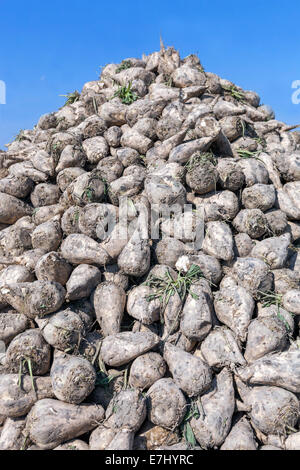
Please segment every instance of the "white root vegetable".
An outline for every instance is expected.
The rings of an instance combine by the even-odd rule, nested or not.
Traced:
[[[212,327],[213,316],[213,306],[211,289],[207,281],[201,280],[193,284],[187,297],[182,311],[180,325],[180,330],[188,339],[193,340],[202,341],[209,333]]]
[[[255,319],[249,324],[245,355],[245,359],[250,363],[264,356],[269,353],[274,352],[283,351],[287,344],[287,329],[284,323],[277,317],[272,316],[270,317],[264,317]]]
[[[16,198],[26,198],[33,189],[33,182],[30,178],[21,176],[9,176],[11,177],[2,178],[0,181],[0,192],[5,193]]]
[[[269,265],[271,269],[279,269],[284,267],[286,263],[288,256],[288,249],[291,241],[290,234],[285,234],[279,237],[271,237],[265,240],[256,243],[251,252],[250,256],[260,259],[264,261]]]
[[[32,205],[36,208],[43,206],[46,206],[58,203],[61,193],[59,187],[55,185],[47,183],[41,183],[35,187],[33,192],[31,194],[31,199]]]
[[[64,192],[70,184],[80,176],[86,173],[86,172],[83,168],[77,167],[72,167],[70,168],[66,168],[59,172],[57,176],[57,183],[61,192]]]
[[[238,451],[245,450],[257,450],[258,445],[255,439],[253,431],[249,423],[246,418],[241,418],[233,427],[220,449],[221,450],[231,450],[229,451],[238,450]]]
[[[15,197],[1,192],[0,195],[0,223],[9,224],[13,224],[19,219],[24,216],[32,214],[32,208],[27,204],[23,202],[19,199]]]
[[[174,382],[190,397],[201,395],[209,389],[212,379],[212,374],[209,366],[199,358],[188,353],[166,342],[164,349],[164,358],[173,377]]]
[[[140,277],[146,273],[149,269],[150,265],[150,251],[149,240],[141,237],[140,231],[138,228],[134,233],[129,241],[120,254],[118,258],[118,265],[121,271],[126,274],[132,276],[136,277]]]
[[[291,289],[286,292],[283,297],[282,301],[284,308],[293,314],[298,315],[300,315],[300,289]]]
[[[159,344],[159,338],[149,331],[147,332],[124,332],[108,336],[103,340],[101,350],[101,356],[104,362],[110,366],[115,366],[117,367],[126,364],[140,355],[149,351]]]
[[[93,203],[87,204],[78,212],[78,226],[79,232],[92,238],[98,240],[104,240],[107,236],[106,232],[108,228],[109,224],[115,224],[117,219],[118,214],[118,210],[114,206],[110,204],[98,203]]]
[[[216,293],[214,302],[214,306],[217,317],[219,320],[235,332],[238,337],[243,341],[245,341],[249,325],[254,311],[255,303],[251,295],[242,287],[237,286],[230,288],[223,288]]]
[[[134,438],[134,433],[129,430],[125,429],[122,429],[116,434],[105,450],[112,451],[112,450],[116,451],[125,450],[132,450],[133,446]]]
[[[284,269],[279,269],[273,270],[274,280],[274,290],[275,292],[283,295],[285,294],[290,290],[297,289],[299,286],[299,276],[297,272],[290,269],[282,268]]]
[[[201,153],[196,153],[191,156],[192,165],[188,168],[186,176],[186,184],[196,193],[202,195],[210,192],[216,190],[217,183],[218,179],[218,174],[217,170],[212,162],[203,158],[201,159]],[[204,137],[203,140],[207,140],[207,137]],[[196,161],[200,158],[199,162]],[[190,145],[188,144],[182,144],[185,145]],[[195,164],[192,162],[195,161]]]
[[[71,350],[72,351],[79,345],[81,337],[84,336],[85,331],[85,327],[83,322],[79,315],[74,311],[67,309],[69,310],[60,311],[52,315],[46,317],[42,319],[36,320],[39,327],[44,338],[47,342],[50,345],[61,351],[67,352]]]
[[[101,245],[89,237],[85,235],[81,234],[71,234],[62,242],[61,247],[61,255],[69,262],[75,264],[96,264],[102,266],[109,262],[110,258],[107,252],[103,249]]]
[[[275,235],[280,235],[285,232],[289,230],[289,224],[292,232],[292,227],[291,222],[288,223],[287,217],[285,213],[278,209],[273,209],[271,210],[266,212],[265,215],[270,232]]]
[[[274,186],[270,185],[256,184],[248,188],[245,188],[242,194],[242,203],[246,209],[259,209],[264,212],[273,207],[275,203],[276,197]]]
[[[206,232],[204,240],[202,246],[203,251],[207,254],[213,256],[218,259],[226,261],[232,260],[234,256],[233,247],[233,238],[231,230],[229,226],[224,222],[217,221],[215,222],[208,222],[206,226]]]
[[[252,363],[252,364],[239,369],[238,374],[241,379],[247,383],[254,385],[265,385],[281,387],[295,393],[299,393],[300,387],[300,373],[298,364],[300,355],[299,351],[295,350],[289,350],[287,351],[270,355],[266,355]]]
[[[134,444],[133,446],[134,450],[155,450],[159,447],[166,445],[176,445],[179,441],[179,437],[177,433],[168,430],[160,426],[156,426],[148,421],[146,421],[136,435],[134,440]]]
[[[50,252],[40,257],[36,264],[35,269],[35,275],[39,281],[52,281],[60,284],[63,286],[65,286],[69,278],[72,271],[71,265],[65,260],[56,252]]]
[[[55,169],[56,173],[58,173],[66,168],[75,167],[81,167],[85,166],[86,158],[84,154],[78,147],[71,145],[67,145],[62,152],[58,163]]]
[[[245,177],[244,173],[240,167],[236,165],[235,159],[227,158],[222,158],[218,160],[217,166],[217,170],[219,175],[219,181],[222,188],[230,190],[235,191],[243,187],[245,181]]]
[[[211,390],[206,393],[201,399],[202,411],[200,408],[200,417],[198,418],[193,417],[190,422],[195,436],[198,442],[202,448],[212,448],[216,446],[220,446],[224,441],[230,431],[232,416],[234,411],[235,405],[233,384],[233,380],[231,374],[228,370],[223,369],[214,380]]]
[[[194,141],[181,144],[177,146],[170,152],[169,157],[169,162],[186,163],[193,154],[198,151],[201,152],[205,152],[210,146],[214,139],[207,137],[196,139]]]
[[[260,238],[266,233],[267,229],[267,220],[263,212],[259,209],[242,209],[238,214],[233,221],[233,227],[239,232],[244,232],[248,234],[251,238],[256,239]]]
[[[164,377],[166,370],[166,365],[164,360],[158,353],[150,352],[136,358],[133,362],[130,369],[129,383],[132,387],[137,388],[143,390],[150,387],[158,380]]]
[[[254,241],[250,238],[248,234],[244,233],[238,233],[238,234],[234,236],[234,252],[237,258],[238,257],[246,257],[250,255],[251,251],[254,246]]]
[[[128,276],[120,272],[119,268],[118,268],[117,264],[111,264],[113,265],[106,266],[104,271],[103,274],[103,281],[106,282],[112,282],[118,286],[122,287],[125,291],[127,290],[129,285],[129,281]]]
[[[55,217],[56,216],[60,216],[62,215],[64,211],[64,207],[62,205],[58,204],[51,204],[53,205],[44,206],[34,209],[34,211],[32,215],[32,220],[35,224],[37,226],[42,224]]]
[[[243,171],[245,178],[246,186],[250,187],[256,184],[267,184],[269,179],[269,175],[267,169],[263,163],[256,159],[245,159],[239,159],[237,166]]]
[[[92,301],[96,314],[97,319],[104,336],[114,335],[120,332],[121,325],[126,301],[126,295],[124,289],[113,282],[106,282],[99,284],[92,297]]]
[[[90,435],[89,442],[89,446],[90,450],[106,450],[108,446],[115,436],[116,434],[116,430],[103,426],[105,425],[101,425],[94,429]]]
[[[0,437],[0,450],[21,450],[24,443],[24,437],[22,433],[26,422],[26,418],[22,417],[17,418],[7,418],[2,429]]]
[[[168,205],[177,204],[181,206],[185,203],[186,197],[186,191],[183,185],[176,179],[170,175],[166,175],[162,176],[153,174],[145,180],[145,191],[148,198],[151,204],[157,204],[158,208],[164,204]]]
[[[159,241],[156,247],[155,253],[156,253],[157,260],[159,264],[167,265],[173,268],[175,268],[176,263],[179,257],[180,257],[186,253],[187,249],[186,245],[180,241],[175,238],[167,237]]]
[[[21,379],[18,374],[1,374],[0,379],[0,393],[1,397],[0,414],[12,418],[21,417],[28,413],[36,401],[46,398],[51,398],[54,396],[51,384],[51,379],[48,377],[30,377],[29,375],[21,376]]]
[[[267,292],[272,290],[273,280],[273,276],[269,269],[268,265],[263,261],[256,258],[248,257],[243,258],[238,258],[233,265],[230,275],[234,278],[239,285],[248,291],[252,294],[257,294],[258,291],[263,292]]]
[[[225,327],[216,327],[202,342],[200,347],[201,353],[203,357],[210,367],[220,368],[233,365],[244,365],[246,362],[241,351],[238,339],[231,330]]]
[[[4,285],[12,283],[32,282],[34,281],[34,277],[32,273],[24,266],[16,265],[12,265],[5,268],[0,271],[0,285]]]
[[[18,314],[13,312],[9,313],[1,313],[0,318],[0,340],[7,344],[16,336],[21,333],[25,331],[29,326],[29,322],[28,317],[22,314]]]
[[[26,372],[24,371],[30,372],[35,375],[43,375],[47,373],[50,367],[51,352],[49,344],[44,339],[42,335],[38,329],[29,329],[18,335],[12,340],[6,352],[6,362],[9,370],[13,373],[18,373],[21,371]]]
[[[285,449],[291,451],[291,450],[295,451],[296,450],[300,450],[300,432],[299,432],[289,435],[285,442]]]
[[[219,260],[218,260],[212,256],[206,255],[200,251],[195,255],[185,255],[179,258],[176,263],[176,269],[180,271],[187,272],[193,264],[194,264],[200,267],[201,271],[206,279],[213,284],[218,285],[222,277],[222,269]]]
[[[128,237],[126,233],[123,234],[122,231],[124,228],[121,223],[116,223],[110,234],[102,241],[101,245],[108,254],[110,256],[111,260],[116,261],[128,242]],[[99,224],[96,228],[97,234],[100,238],[102,234],[100,230]],[[128,227],[130,230],[130,225]]]
[[[83,144],[83,149],[89,162],[93,164],[97,164],[97,163],[108,155],[109,151],[109,147],[104,137],[98,136],[94,137],[92,137],[85,140]],[[75,165],[78,166],[80,165]]]
[[[263,306],[265,305],[259,304],[257,305],[258,309],[258,318],[269,317],[273,316],[280,320],[284,325],[287,331],[287,333],[291,334],[294,332],[295,326],[294,315],[289,312],[281,307],[277,305],[271,305],[268,307]]]
[[[77,405],[65,403],[52,399],[44,399],[38,401],[31,410],[27,418],[25,431],[28,433],[29,439],[42,449],[53,449],[63,442],[67,441],[73,438],[80,436],[96,427],[104,419],[104,409],[99,405]]]
[[[153,423],[164,428],[172,430],[176,428],[182,421],[186,412],[186,401],[184,396],[179,387],[169,378],[163,378],[156,381],[150,388],[147,393],[147,397],[149,401],[148,414],[148,419]]]
[[[55,358],[50,371],[51,380],[53,392],[56,398],[64,402],[78,404],[84,401],[87,396],[91,393],[95,386],[96,378],[96,374],[94,368],[86,359],[79,357],[66,356],[59,356]]]
[[[279,387],[259,386],[247,387],[236,377],[236,383],[240,394],[245,404],[250,407],[249,417],[254,426],[258,428],[260,432],[267,435],[272,434],[285,434],[287,429],[294,428],[298,420],[299,414],[299,402],[296,396],[292,393]]]
[[[32,236],[32,246],[34,249],[37,248],[45,250],[45,252],[56,251],[61,243],[62,236],[62,232],[60,227],[59,216],[52,219],[40,225],[33,231]]]
[[[72,301],[84,298],[89,296],[94,288],[100,283],[101,279],[101,273],[97,267],[85,264],[81,264],[74,269],[66,285],[67,294],[67,298]]]
[[[145,397],[137,390],[123,390],[112,399],[106,411],[106,416],[105,425],[115,430],[122,429],[126,429],[132,432],[136,432],[141,426],[146,417],[147,411]]]
[[[110,183],[108,192],[110,200],[113,204],[118,205],[121,198],[124,197],[132,197],[136,195],[141,191],[143,182],[145,177],[142,167],[134,168],[139,171],[133,171],[132,165],[124,170],[123,176],[115,180]],[[125,174],[126,169],[129,171]]]
[[[128,295],[127,306],[127,310],[128,314],[137,320],[144,324],[151,324],[159,320],[160,316],[161,308],[160,301],[157,297],[151,300],[151,294],[154,294],[152,289],[148,286],[144,285],[141,285],[134,288],[130,291]]]
[[[205,221],[215,221],[222,220],[226,221],[234,219],[237,215],[239,211],[239,202],[237,197],[234,192],[225,190],[225,191],[209,193],[204,196],[200,197],[198,196],[193,198],[193,203],[198,207],[204,211],[204,217]]]
[[[30,318],[40,317],[41,318],[50,313],[57,311],[62,305],[65,299],[66,291],[58,282],[42,281],[36,281],[34,282],[24,282],[13,284],[7,284],[0,288],[0,294],[5,301],[19,312],[24,314]]]

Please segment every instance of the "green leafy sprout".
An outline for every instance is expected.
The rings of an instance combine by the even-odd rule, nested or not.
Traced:
[[[73,219],[75,225],[79,220],[79,216],[80,216],[79,210],[77,210],[74,212]]]
[[[87,187],[83,192],[81,196],[81,198],[84,198],[86,195],[87,200],[90,202],[94,201],[93,200],[94,192],[95,192],[93,188]]]
[[[266,145],[266,141],[265,139],[261,137],[258,137],[253,139],[258,143],[256,144],[263,146],[261,147],[265,148],[267,144]]]
[[[28,439],[28,435],[26,435],[23,441],[23,443],[20,449],[21,451],[26,449],[26,447]]]
[[[242,129],[242,135],[243,139],[245,137],[246,129],[246,125],[245,121],[241,119],[240,121]]]
[[[78,101],[80,97],[80,95],[78,91],[76,89],[74,92],[65,94],[63,95],[59,95],[59,96],[67,98],[67,99],[63,107],[69,105],[70,105]]]
[[[147,162],[146,157],[145,155],[139,155],[140,163],[141,165],[145,167],[147,166]]]
[[[105,177],[101,177],[101,181],[103,182],[104,186],[104,196],[106,197],[108,196],[109,188],[109,184],[106,178]]]
[[[202,64],[198,63],[200,64],[196,64],[195,67],[196,68],[201,72],[204,73],[205,71],[205,70]]]
[[[173,80],[171,76],[169,74],[166,78],[165,85],[169,87],[172,87],[173,85]]]
[[[237,88],[236,86],[223,86],[223,89],[226,91],[234,98],[238,101],[242,102],[245,98],[245,97],[244,93],[240,92]]]
[[[121,100],[123,104],[129,105],[131,104],[138,99],[138,95],[132,91],[132,82],[128,82],[130,83],[128,85],[120,86],[116,92],[114,93],[113,97],[119,97]]]
[[[107,388],[112,381],[123,375],[123,385],[122,387],[124,390],[127,389],[128,383],[128,367],[124,370],[119,372],[118,374],[114,375],[110,375],[102,370],[97,373],[96,381],[96,385],[102,387]]]
[[[183,436],[186,442],[193,448],[197,445],[196,439],[194,433],[191,426],[190,421],[192,418],[199,419],[200,415],[199,409],[197,403],[193,402],[192,402],[189,410],[186,414],[181,425],[181,428]]]
[[[266,308],[275,305],[277,309],[277,315],[278,319],[282,321],[284,324],[288,332],[290,333],[291,331],[290,325],[288,323],[281,313],[280,310],[283,304],[283,295],[271,291],[261,292],[263,291],[258,291],[257,299],[262,303],[263,308]],[[290,312],[288,314],[292,315]]]
[[[17,135],[16,134],[15,141],[21,142],[21,141],[26,139],[26,137],[24,135],[24,131],[22,128]]]
[[[107,387],[110,383],[110,382],[116,378],[116,377],[111,375],[107,375],[103,372],[99,372],[97,375],[96,381],[96,385],[98,386]]]
[[[154,292],[146,297],[149,302],[155,299],[159,299],[162,306],[164,309],[168,305],[170,298],[177,293],[183,302],[189,292],[194,299],[198,299],[198,296],[190,291],[192,284],[204,276],[199,266],[192,264],[186,274],[179,270],[176,280],[172,277],[168,269],[165,272],[164,276],[162,277],[151,275],[148,281],[144,284],[154,289]]]
[[[33,391],[35,392],[34,380],[33,376],[31,359],[26,357],[25,358],[21,358],[20,363],[19,369],[18,384],[19,388],[21,388],[21,384],[23,371],[24,366],[28,365],[27,366],[28,370],[31,380],[32,386]]]
[[[259,156],[261,153],[261,151],[252,151],[245,149],[240,148],[238,149],[237,150],[237,154],[238,154],[240,158],[248,159],[249,158],[253,158],[258,160],[264,163],[259,157]]]
[[[131,62],[128,60],[123,60],[119,66],[117,67],[116,72],[117,73],[121,72],[121,71],[131,68],[132,66]]]
[[[271,305],[275,305],[279,307],[283,306],[282,305],[282,299],[283,295],[281,294],[277,294],[271,291],[261,292],[263,291],[258,291],[258,297],[259,299],[262,303],[263,308],[270,307]]]

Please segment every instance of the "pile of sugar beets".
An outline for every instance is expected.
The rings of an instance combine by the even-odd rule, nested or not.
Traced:
[[[42,116],[33,130],[24,130],[0,154],[0,287],[0,449],[140,450],[144,449],[299,450],[300,347],[299,332],[300,306],[300,133],[276,119],[270,106],[261,105],[258,95],[204,70],[195,54],[181,59],[177,51],[162,44],[159,52],[104,66],[99,80],[86,83],[81,91],[68,94],[66,104],[57,112]],[[122,224],[120,200],[127,202],[127,236],[114,236]],[[179,230],[194,226],[205,225],[202,246],[195,244],[196,230]],[[159,237],[150,237],[153,212]]]

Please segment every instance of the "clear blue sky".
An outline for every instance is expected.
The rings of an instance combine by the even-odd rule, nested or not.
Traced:
[[[291,85],[294,80],[300,80],[300,26],[300,0],[262,0],[243,1],[223,0],[142,1],[50,0],[0,0],[0,80],[5,80],[7,87],[7,105],[0,105],[0,148],[15,137],[20,129],[32,128],[41,114],[57,110],[64,100],[58,95],[81,89],[86,81],[97,79],[100,67],[110,62],[120,62],[123,58],[147,54],[159,49],[159,35],[162,34],[165,44],[175,46],[183,56],[197,52],[205,69],[233,81],[244,88],[257,91],[261,96],[263,103],[273,105],[277,118],[291,124],[300,122],[300,105],[291,104]]]

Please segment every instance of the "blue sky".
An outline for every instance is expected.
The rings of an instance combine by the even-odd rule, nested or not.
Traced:
[[[277,118],[291,124],[300,123],[300,105],[291,104],[292,82],[300,79],[299,47],[300,43],[300,0],[271,0],[245,2],[228,0],[142,1],[61,0],[41,1],[0,0],[0,80],[5,81],[7,88],[7,105],[0,104],[0,148],[13,139],[20,129],[31,129],[41,114],[57,110],[65,100],[58,95],[82,88],[85,82],[97,79],[101,66],[111,62],[118,62],[127,57],[139,57],[159,49],[159,37],[161,33],[165,44],[175,46],[183,56],[193,53],[198,54],[205,69],[233,81],[244,88],[257,91],[261,96],[263,103],[273,105]]]

